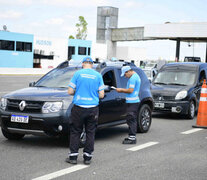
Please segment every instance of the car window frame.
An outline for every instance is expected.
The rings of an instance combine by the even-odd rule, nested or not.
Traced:
[[[118,83],[116,73],[116,69],[112,67],[108,67],[110,68],[105,68],[100,71],[100,72],[102,76],[103,79],[103,77],[107,72],[112,71],[113,71],[114,79],[115,82],[113,83],[117,86],[114,87],[117,87]]]

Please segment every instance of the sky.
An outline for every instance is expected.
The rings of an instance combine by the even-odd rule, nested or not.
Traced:
[[[88,33],[87,40],[96,41],[96,33],[97,11],[97,6],[110,6],[119,8],[118,27],[136,27],[143,26],[147,24],[163,24],[166,22],[207,22],[207,15],[206,11],[207,7],[207,0],[117,0],[42,0],[0,0],[0,29],[3,29],[3,25],[6,25],[9,31],[14,32],[33,34],[36,36],[66,38],[70,35],[75,36],[76,32],[75,24],[78,22],[78,17],[83,16],[88,24]],[[148,59],[160,59],[173,60],[175,57],[175,52],[176,44],[174,41],[164,40],[157,40],[155,41],[144,41],[118,43],[119,46],[128,46],[146,48],[147,56]],[[189,47],[187,43],[181,42],[181,60],[185,56],[198,56],[204,59],[206,50],[206,43],[195,43]]]

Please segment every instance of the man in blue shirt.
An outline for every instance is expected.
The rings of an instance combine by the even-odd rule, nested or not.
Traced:
[[[139,93],[141,82],[141,80],[139,76],[136,72],[132,70],[130,66],[123,66],[121,70],[122,72],[121,76],[125,76],[125,77],[129,78],[126,89],[122,88],[116,88],[116,91],[120,93],[126,93],[127,112],[127,123],[129,127],[129,132],[128,137],[124,139],[123,144],[136,144],[136,140],[137,124],[137,114],[139,106],[139,101],[140,103],[139,97]]]
[[[81,134],[83,130],[83,125],[85,126],[86,136],[86,143],[83,152],[84,164],[90,164],[92,156],[92,152],[94,151],[94,146],[95,130],[97,125],[99,109],[98,104],[99,106],[99,98],[104,98],[104,85],[103,80],[101,74],[96,71],[92,68],[93,64],[93,60],[89,57],[85,57],[82,62],[83,69],[76,72],[72,78],[68,90],[68,94],[74,95],[73,102],[74,105],[71,111],[70,122],[70,150],[69,157],[65,160],[69,163],[73,164],[77,164],[77,160],[79,147],[79,142]]]

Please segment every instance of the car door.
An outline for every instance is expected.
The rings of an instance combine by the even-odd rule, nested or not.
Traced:
[[[207,75],[206,74],[206,70],[205,69],[201,69],[199,73],[197,86],[196,87],[194,91],[194,94],[195,92],[197,99],[198,104],[199,102],[200,96],[202,84],[203,84],[203,80],[206,79]]]
[[[121,119],[123,113],[123,106],[125,103],[120,92],[119,94],[116,90],[112,89],[108,92],[105,92],[105,97],[101,100],[100,101],[99,120],[99,124],[113,122]],[[112,68],[107,68],[102,72],[103,80],[105,85],[117,87],[118,79],[116,69]]]

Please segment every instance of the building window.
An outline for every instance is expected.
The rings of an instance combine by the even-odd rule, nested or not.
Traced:
[[[88,53],[89,57],[91,52],[89,51],[91,50],[89,46],[88,51]]]
[[[73,46],[68,46],[68,60],[72,59],[72,55],[76,54],[75,53],[75,47]]]
[[[32,43],[26,42],[16,42],[16,51],[21,51],[32,52]]]
[[[86,47],[78,47],[78,54],[81,55],[86,55]]]
[[[72,55],[76,54],[75,53],[75,47],[73,46],[69,46],[68,49],[68,53]]]
[[[14,51],[14,41],[0,40],[0,50],[9,50]]]

